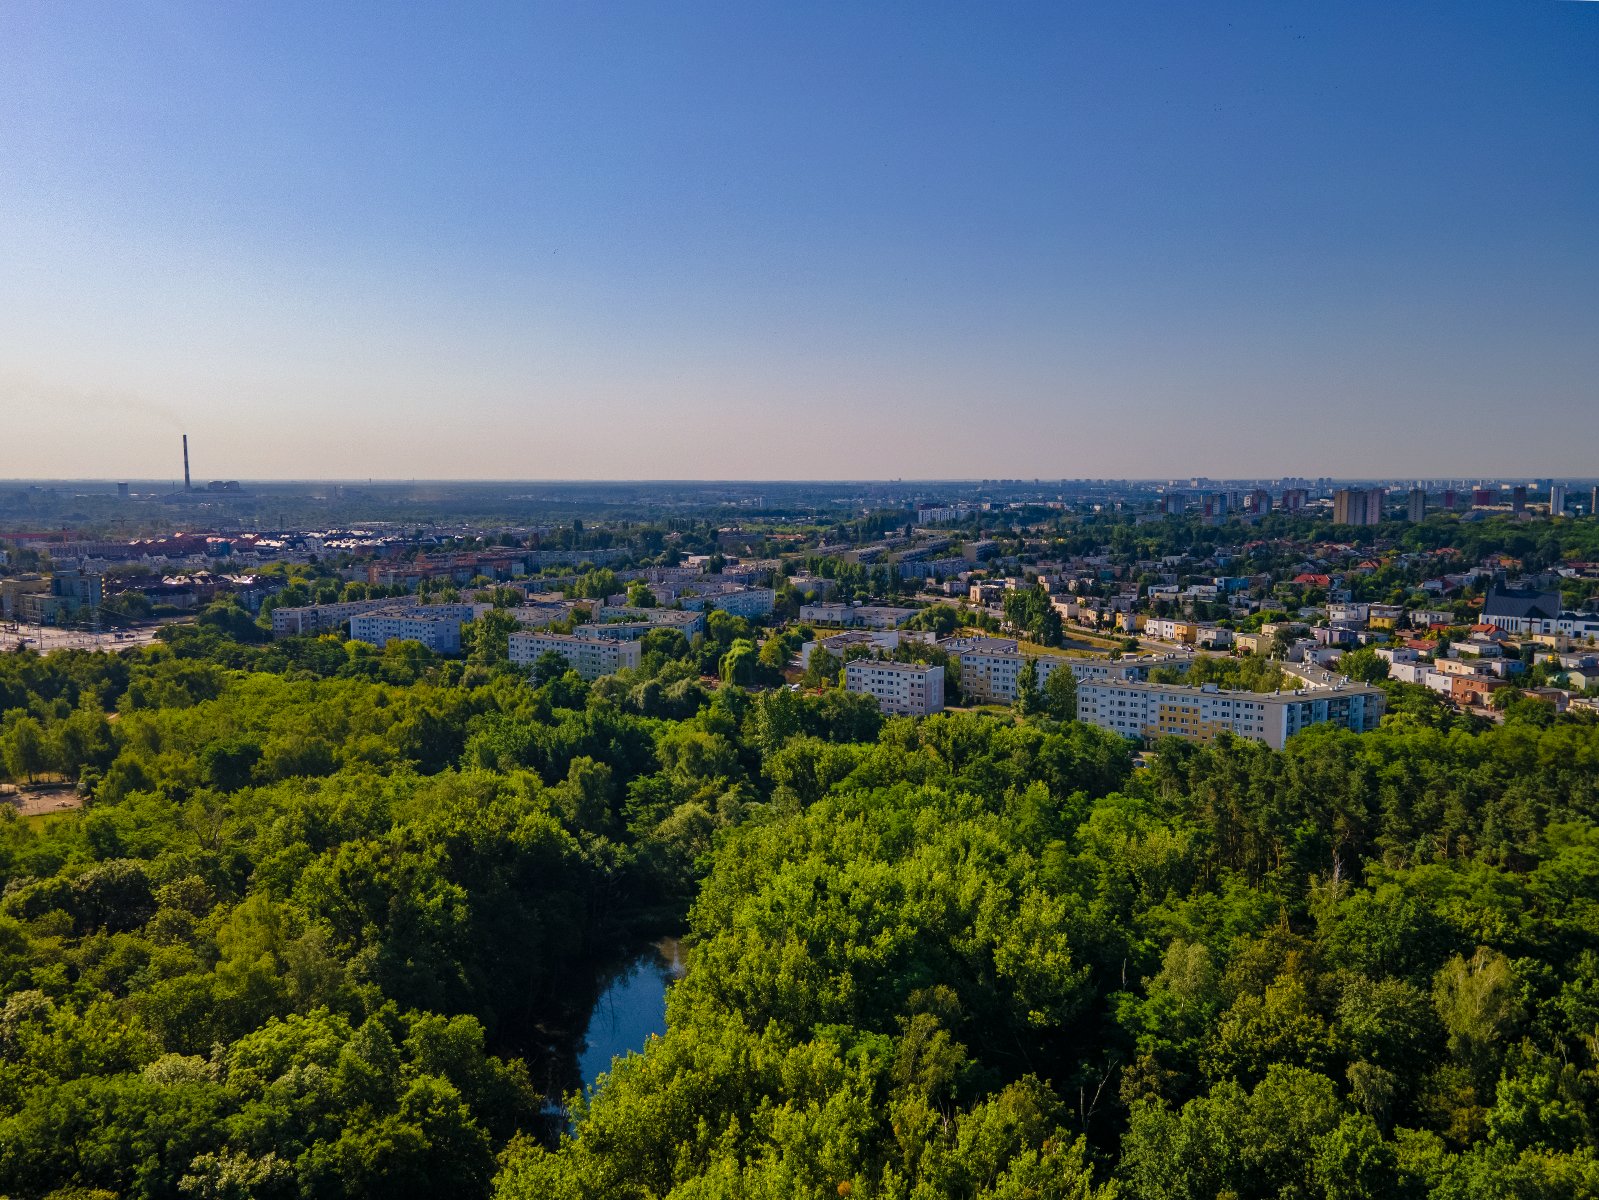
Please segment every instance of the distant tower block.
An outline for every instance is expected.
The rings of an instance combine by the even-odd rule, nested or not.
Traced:
[[[184,472],[184,490],[187,491],[191,490],[189,457],[187,436],[185,433],[182,437]]]

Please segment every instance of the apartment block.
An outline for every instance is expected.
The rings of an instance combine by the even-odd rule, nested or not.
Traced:
[[[1144,679],[1152,667],[1187,664],[1187,658],[1158,656],[1120,659],[1021,654],[1013,641],[1007,647],[1002,644],[1009,639],[948,639],[939,645],[960,662],[961,690],[968,698],[985,703],[1013,703],[1017,696],[1017,682],[1027,661],[1034,662],[1040,688],[1059,669],[1069,670],[1077,681],[1112,679]],[[1002,643],[995,646],[976,644],[983,642]]]
[[[1380,487],[1368,488],[1339,488],[1334,495],[1333,521],[1338,524],[1359,526],[1376,525],[1382,520],[1384,502],[1386,498],[1386,489]]]
[[[544,653],[553,652],[561,656],[584,680],[593,680],[626,668],[636,668],[640,665],[642,651],[638,641],[578,634],[568,635],[529,631],[512,633],[509,639],[509,660],[514,665],[530,669]]]
[[[659,628],[675,629],[689,640],[706,629],[706,618],[702,612],[689,610],[622,606],[601,606],[595,611],[593,624],[584,628],[584,632],[598,636],[619,637],[636,640]]]
[[[879,606],[824,604],[801,605],[798,618],[801,623],[888,629],[895,628],[907,621],[917,610],[910,608]]]
[[[280,607],[272,611],[272,631],[274,637],[296,636],[338,629],[353,617],[382,610],[417,606],[420,602],[419,597],[410,595],[397,597],[298,607]]]
[[[439,654],[455,654],[461,651],[460,629],[463,622],[475,618],[475,605],[431,605],[404,607],[358,614],[350,619],[350,638],[384,648],[390,641],[401,640],[417,641]]]
[[[940,666],[863,658],[851,661],[845,668],[845,688],[849,693],[874,696],[883,712],[896,715],[926,716],[943,710],[944,697],[944,668]]]
[[[1348,683],[1269,694],[1222,690],[1210,684],[1196,687],[1121,680],[1080,682],[1078,690],[1078,719],[1131,738],[1151,739],[1172,736],[1205,742],[1224,732],[1261,741],[1275,749],[1282,749],[1288,738],[1312,725],[1331,721],[1361,733],[1377,728],[1385,703],[1384,693],[1378,688]]]
[[[818,640],[803,643],[800,656],[801,666],[808,667],[813,653],[820,648],[840,660],[851,650],[862,648],[874,654],[891,654],[903,642],[933,643],[937,639],[931,632],[922,631],[875,630],[858,629],[841,632]]]
[[[759,618],[771,615],[775,608],[775,593],[773,589],[762,587],[740,587],[694,596],[684,596],[680,599],[684,609],[724,611],[734,616],[749,618]]]

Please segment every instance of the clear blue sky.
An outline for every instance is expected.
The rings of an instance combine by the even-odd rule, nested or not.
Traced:
[[[1599,3],[1534,0],[1421,3],[694,3],[72,3],[6,0],[0,27],[0,476],[171,477],[179,428],[192,434],[199,475],[238,477],[742,477],[1593,474],[1599,471]]]

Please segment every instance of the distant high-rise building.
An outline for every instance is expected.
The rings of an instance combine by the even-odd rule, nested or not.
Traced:
[[[1361,526],[1378,524],[1382,520],[1383,505],[1386,495],[1386,489],[1378,487],[1368,489],[1352,488],[1339,488],[1334,495],[1334,523]]]
[[[1168,514],[1182,514],[1185,509],[1185,496],[1179,492],[1169,492],[1164,497],[1164,511]]]
[[[1271,512],[1272,504],[1270,492],[1262,488],[1258,488],[1251,491],[1245,499],[1244,504],[1245,509],[1258,515],[1263,515]]]
[[[1443,510],[1451,512],[1455,510],[1457,501],[1457,493],[1453,488],[1444,490],[1442,504]]]
[[[1494,503],[1494,495],[1491,489],[1479,487],[1473,490],[1472,499],[1473,507],[1488,507]]]
[[[1303,486],[1284,489],[1281,499],[1281,508],[1283,512],[1292,514],[1300,511],[1304,508],[1308,498],[1307,490]]]
[[[1516,485],[1512,491],[1512,512],[1518,514],[1526,510],[1527,485]]]
[[[1424,487],[1413,487],[1409,493],[1407,514],[1409,522],[1418,523],[1425,520],[1427,504],[1427,493]]]
[[[1599,486],[1595,486],[1592,491],[1590,505],[1589,516],[1599,515]]]
[[[1553,483],[1550,488],[1550,512],[1552,516],[1561,514],[1565,511],[1567,500],[1567,486],[1562,483]]]

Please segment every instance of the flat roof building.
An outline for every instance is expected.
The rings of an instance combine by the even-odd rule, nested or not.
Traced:
[[[1042,687],[1056,670],[1067,668],[1078,682],[1100,679],[1144,679],[1153,667],[1173,665],[1186,666],[1190,660],[1185,656],[1160,656],[1114,659],[1102,657],[1069,657],[1058,655],[1030,655],[1019,652],[1012,641],[1005,649],[1006,639],[972,639],[951,639],[940,643],[961,665],[960,685],[962,693],[969,699],[989,703],[1014,703],[1017,697],[1017,683],[1024,665],[1029,661],[1035,663],[1038,687]],[[991,641],[1001,644],[993,648],[974,644],[958,649],[956,642],[973,643]]]
[[[863,606],[824,603],[801,606],[798,618],[802,623],[890,629],[903,624],[918,610],[910,608],[882,606]]]
[[[1272,693],[1224,691],[1210,684],[1197,687],[1112,679],[1078,684],[1078,719],[1131,738],[1152,739],[1171,736],[1207,742],[1223,731],[1257,740],[1281,750],[1289,737],[1310,726],[1331,721],[1361,733],[1377,728],[1385,703],[1385,694],[1377,687],[1344,683],[1333,686]]]
[[[278,607],[271,612],[273,637],[296,636],[336,629],[356,615],[419,605],[419,597],[410,595],[396,597],[296,607]]]
[[[391,641],[400,640],[416,641],[440,654],[455,654],[461,651],[460,629],[463,622],[475,618],[474,605],[430,605],[402,607],[359,614],[350,618],[350,637],[383,648]]]
[[[851,693],[873,696],[883,712],[898,715],[925,716],[941,711],[944,705],[944,670],[942,666],[864,658],[851,661],[845,667],[845,690]]]
[[[597,610],[593,623],[582,628],[584,633],[593,636],[638,640],[656,629],[676,629],[689,641],[698,633],[705,632],[706,616],[698,611],[658,608],[642,608],[626,606],[602,606]]]
[[[509,659],[512,664],[529,670],[544,653],[553,652],[559,655],[584,679],[590,681],[626,668],[636,668],[640,665],[642,652],[639,641],[576,634],[570,635],[535,632],[516,632],[509,635]]]

